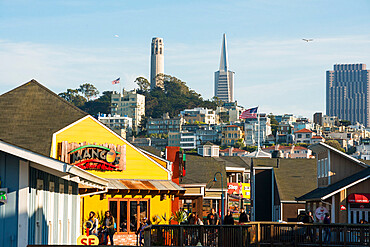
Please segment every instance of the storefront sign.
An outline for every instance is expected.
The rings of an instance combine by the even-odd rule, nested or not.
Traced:
[[[230,183],[226,184],[228,185],[228,194],[234,194],[239,195],[240,191],[240,185],[237,183]]]
[[[0,202],[3,203],[7,203],[7,195],[8,189],[6,188],[0,188]]]
[[[242,198],[249,199],[250,199],[250,183],[241,183],[241,190]]]
[[[341,212],[342,211],[346,210],[346,206],[345,205],[341,205],[340,208]]]
[[[82,143],[82,144],[62,142],[61,152],[60,157],[61,161],[74,165],[86,170],[99,170],[108,171],[121,170],[125,170],[126,160],[126,146],[122,144],[122,146],[110,144],[99,145]]]
[[[325,214],[329,212],[328,211],[327,208],[320,206],[322,207],[318,207],[315,212],[315,214],[316,218],[320,221],[323,221],[325,217]]]
[[[80,235],[77,240],[77,245],[97,245],[99,244],[99,240],[97,236],[93,235],[88,235],[90,236],[84,235]]]
[[[250,183],[228,183],[228,194],[231,195],[237,195],[241,198],[248,199],[250,199]]]

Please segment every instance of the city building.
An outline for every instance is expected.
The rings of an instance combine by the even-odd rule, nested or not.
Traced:
[[[169,113],[164,113],[162,117],[160,118],[152,118],[150,117],[147,122],[147,134],[149,135],[154,134],[167,134],[170,132],[179,132],[182,130],[182,126],[185,124],[185,120],[182,116],[170,118]]]
[[[339,126],[339,121],[338,117],[334,116],[329,116],[326,115],[322,116],[322,126],[325,127],[332,127]]]
[[[359,159],[366,160],[370,160],[370,139],[366,138],[368,139],[362,139],[360,145],[356,146],[356,152],[354,156],[355,156]]]
[[[297,201],[306,201],[306,211],[328,213],[330,214],[331,223],[338,223],[359,224],[362,219],[368,221],[370,218],[370,209],[369,205],[370,197],[369,193],[370,183],[370,166],[362,161],[356,159],[322,142],[310,146],[310,149],[317,155],[316,164],[317,162],[316,188],[300,197],[296,198]],[[306,178],[303,178],[303,183],[306,183]],[[320,222],[322,222],[323,217],[321,217]],[[317,216],[314,220],[318,221]]]
[[[164,45],[163,40],[164,39],[155,37],[152,39],[151,46],[151,62],[150,81],[150,85],[151,89],[154,89],[155,87],[159,87],[163,88],[164,86],[157,77],[158,74],[164,74]]]
[[[315,144],[321,142],[325,142],[325,138],[321,136],[312,136],[311,140],[311,144]]]
[[[201,144],[202,143],[210,142],[213,143],[221,143],[222,133],[216,128],[217,126],[206,125],[208,126],[202,125],[204,126],[199,126],[199,128],[195,130],[195,132]]]
[[[253,146],[257,145],[258,143],[258,138],[259,136],[259,141],[260,145],[261,145],[266,142],[268,136],[272,134],[270,119],[266,114],[262,113],[261,115],[260,113],[260,120],[259,135],[258,132],[258,120],[257,118],[247,119],[245,120],[244,127],[245,139],[246,145]]]
[[[319,125],[322,126],[323,126],[322,121],[323,116],[322,112],[316,112],[313,116],[313,121],[314,123]]]
[[[140,124],[142,119],[145,115],[145,96],[137,93],[136,90],[128,91],[123,90],[123,94],[113,91],[111,98],[111,115],[116,116],[114,115],[127,116],[132,118],[132,127],[134,131],[138,132]]]
[[[199,141],[197,136],[196,133],[192,132],[185,131],[181,131],[179,132],[169,132],[168,135],[168,146],[175,146],[180,147],[183,149],[196,149]]]
[[[131,135],[132,133],[132,118],[131,118],[127,116],[114,115],[108,114],[109,115],[103,114],[99,114],[98,116],[98,120],[102,122],[105,125],[123,137],[126,138],[127,135]]]
[[[218,124],[218,116],[214,110],[205,108],[196,108],[192,109],[186,109],[180,112],[180,113],[183,117],[187,123],[192,124],[204,124],[202,123],[209,124]]]
[[[312,142],[313,132],[311,130],[304,128],[305,129],[301,129],[295,132],[294,131],[295,139],[295,143],[304,143],[311,144]]]
[[[326,115],[331,116],[336,116],[340,119],[344,120],[348,120],[352,123],[358,122],[363,124],[367,127],[370,127],[370,70],[367,70],[365,64],[334,64],[334,70],[326,71]]]
[[[229,70],[228,57],[226,39],[226,34],[224,34],[223,39],[221,53],[220,66],[219,71],[215,72],[215,87],[214,89],[215,91],[214,96],[225,102],[233,102],[234,100],[234,72]]]
[[[244,137],[243,128],[239,126],[235,125],[230,125],[228,126],[223,127],[222,131],[222,135],[221,144],[222,146],[227,145],[227,146],[231,145],[235,145],[241,138],[244,144]]]

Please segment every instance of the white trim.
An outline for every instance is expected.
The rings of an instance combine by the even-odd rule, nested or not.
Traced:
[[[28,210],[29,200],[29,161],[19,160],[19,181],[18,204],[18,247],[22,247],[27,246],[28,242],[28,233],[28,226],[29,214]]]
[[[226,171],[241,171],[245,172],[245,168],[235,167],[230,167],[226,166]]]
[[[151,158],[146,154],[142,152],[139,148],[136,147],[125,139],[120,136],[102,123],[101,122],[90,115],[86,115],[86,116],[76,121],[69,125],[58,131],[53,134],[53,141],[55,141],[55,142],[52,143],[54,152],[54,156],[52,157],[55,157],[56,150],[56,135],[68,129],[86,119],[89,118],[91,119],[104,128],[112,134],[121,140],[127,145],[128,145],[141,154],[145,157],[147,158],[159,167],[168,173],[168,180],[172,179],[171,178],[171,171],[165,168],[160,164]]]
[[[203,196],[203,194],[199,193],[200,194],[194,193],[190,193],[188,195],[185,191],[185,194],[182,196]]]
[[[107,180],[99,177],[90,173],[79,168],[62,162],[58,160],[35,153],[30,151],[7,143],[0,140],[0,151],[2,151],[34,163],[39,166],[43,168],[43,170],[48,170],[49,172],[53,171],[53,173],[68,173],[81,178],[90,182],[93,186],[102,187],[107,186],[108,182]],[[30,165],[33,166],[34,164]]]
[[[282,222],[283,218],[283,202],[281,202],[280,205],[280,219]]]
[[[180,184],[180,186],[185,188],[188,187],[206,187],[206,184]]]
[[[343,190],[353,186],[369,178],[370,178],[370,175],[366,177],[358,180],[344,187],[342,187],[339,189],[327,195],[322,197],[321,200],[324,200],[330,197]]]
[[[330,150],[328,150],[328,159],[327,157],[328,161],[327,172],[328,181],[328,185],[332,184],[331,183],[331,170],[330,172],[331,168],[331,160],[330,156],[331,156]]]

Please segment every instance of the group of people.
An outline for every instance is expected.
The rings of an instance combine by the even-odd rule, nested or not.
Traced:
[[[214,211],[216,210],[212,208],[210,213],[207,216],[207,225],[217,225],[221,224],[219,215]],[[234,225],[235,223],[235,221],[231,210],[228,210],[227,214],[224,218],[223,223],[225,225]],[[244,223],[246,223],[250,221],[250,217],[249,216],[245,211],[243,207],[240,212],[239,219],[239,224]]]
[[[110,211],[106,211],[101,225],[99,227],[99,221],[97,217],[96,216],[95,212],[91,211],[89,214],[89,217],[88,222],[90,223],[89,232],[90,235],[94,235],[98,237],[100,244],[107,245],[108,243],[108,237],[112,246],[113,245],[114,245],[113,237],[116,231],[115,228],[115,222],[114,218],[111,214]]]

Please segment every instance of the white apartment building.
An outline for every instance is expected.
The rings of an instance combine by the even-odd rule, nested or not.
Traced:
[[[183,131],[179,132],[169,132],[168,135],[168,146],[178,146],[182,148],[183,149],[196,149],[198,141],[197,135],[195,133],[186,131]]]
[[[98,115],[98,120],[108,127],[113,130],[120,135],[124,134],[122,132],[126,134],[131,134],[133,125],[132,122],[132,118],[131,118],[126,115],[126,116],[115,115],[107,114],[109,115],[103,114]]]
[[[113,92],[111,99],[111,114],[114,115],[127,116],[132,118],[132,125],[133,130],[138,131],[138,127],[142,119],[145,115],[145,96],[137,93],[136,90],[128,91],[123,90],[122,95],[121,93]]]
[[[258,141],[258,122],[257,118],[253,119],[246,119],[244,126],[245,135],[245,139],[246,145],[251,146],[257,145]],[[260,144],[262,145],[266,140],[268,135],[272,134],[270,119],[266,114],[260,114],[260,131],[259,136]]]
[[[193,124],[197,122],[208,124],[218,124],[218,116],[214,110],[205,108],[195,108],[193,109],[186,109],[180,112],[180,113],[184,118],[187,123]]]

